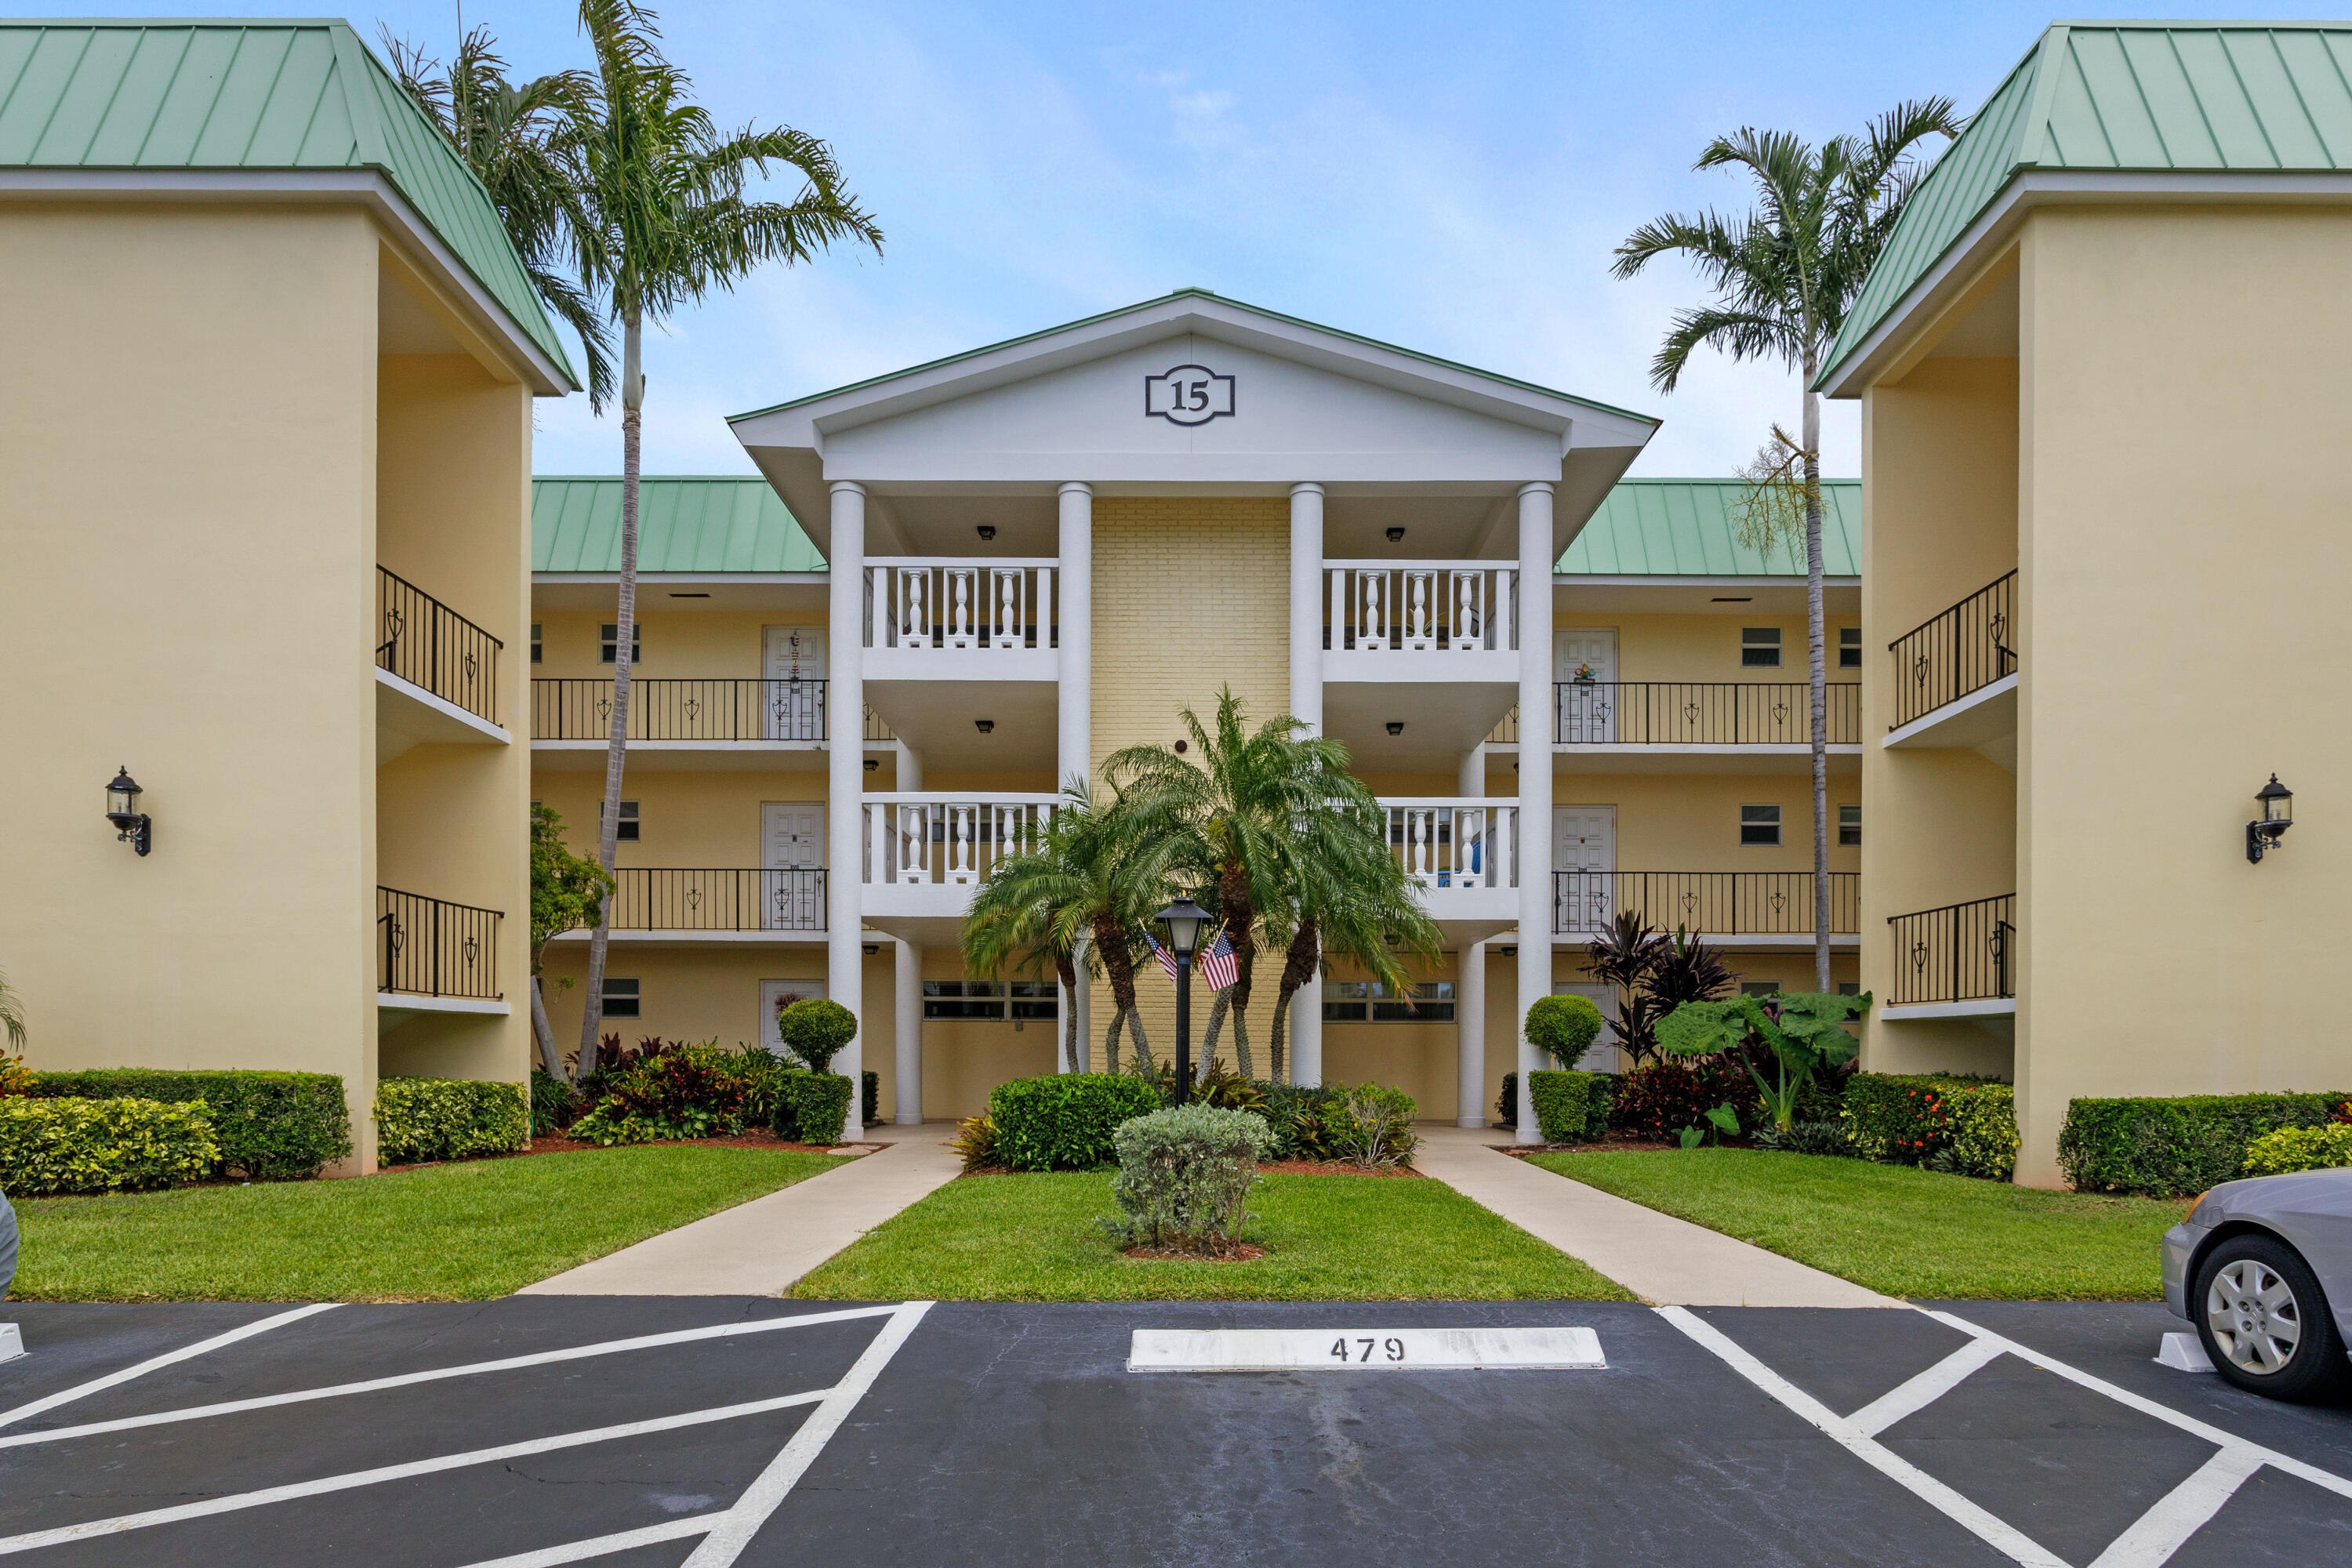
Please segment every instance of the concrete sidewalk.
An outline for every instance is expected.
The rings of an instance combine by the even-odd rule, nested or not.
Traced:
[[[518,1294],[644,1296],[776,1295],[865,1234],[960,1174],[962,1162],[944,1145],[955,1129],[949,1123],[906,1127],[886,1124],[868,1126],[865,1139],[891,1145],[824,1173],[684,1226],[530,1286]]]
[[[1660,1305],[1783,1307],[1893,1307],[1906,1304],[1747,1243],[1587,1186],[1496,1150],[1513,1137],[1507,1130],[1422,1126],[1417,1167],[1529,1233],[1585,1262],[1648,1302]]]

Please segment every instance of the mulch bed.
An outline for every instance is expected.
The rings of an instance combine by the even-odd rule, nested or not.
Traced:
[[[861,1154],[887,1147],[878,1143],[850,1143],[835,1146],[812,1145],[782,1139],[766,1130],[757,1129],[736,1134],[700,1139],[660,1141],[665,1146],[722,1147],[759,1149],[840,1155]],[[646,1145],[604,1145],[555,1134],[533,1136],[530,1149],[509,1152],[475,1156],[457,1162],[441,1161],[381,1165],[377,1173],[395,1173],[429,1168],[436,1164],[525,1158],[551,1153],[601,1151],[606,1148],[641,1147]]]
[[[1231,1262],[1249,1261],[1264,1257],[1266,1249],[1255,1244],[1234,1243],[1225,1249],[1214,1251],[1184,1249],[1138,1246],[1121,1249],[1123,1256],[1133,1259],[1148,1261]]]

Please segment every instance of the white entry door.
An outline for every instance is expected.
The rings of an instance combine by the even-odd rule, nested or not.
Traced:
[[[765,739],[818,741],[825,738],[823,697],[828,664],[824,628],[772,626],[764,627]]]
[[[1564,934],[1585,934],[1605,925],[1614,912],[1615,808],[1612,805],[1578,805],[1555,808],[1553,857],[1557,905],[1556,931]]]
[[[1561,743],[1592,743],[1612,742],[1616,737],[1617,632],[1612,628],[1567,628],[1556,633],[1556,740]]]
[[[1556,982],[1553,987],[1554,994],[1580,994],[1592,1002],[1603,1019],[1601,1032],[1576,1065],[1576,1070],[1611,1072],[1622,1070],[1614,1020],[1619,1001],[1615,986],[1588,982]]]
[[[789,931],[822,931],[824,923],[824,806],[816,803],[765,802],[761,805],[761,906],[763,929]]]
[[[760,1012],[755,1023],[755,1037],[770,1052],[782,1054],[782,1040],[777,1019],[779,1009],[787,1000],[825,1000],[825,984],[824,981],[779,980],[761,980],[760,984]]]

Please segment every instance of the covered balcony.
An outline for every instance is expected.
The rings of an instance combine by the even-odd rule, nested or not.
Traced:
[[[502,912],[379,886],[376,890],[376,939],[380,1026],[388,1028],[419,1013],[505,1014],[509,1010],[499,981],[497,958]]]
[[[1518,805],[1511,799],[1435,798],[1381,798],[1391,852],[1416,887],[1424,910],[1440,924],[1447,941],[1474,942],[1517,926],[1518,916]]]
[[[1573,941],[1589,941],[1622,911],[1633,912],[1648,923],[1667,931],[1685,930],[1713,943],[1745,948],[1811,946],[1815,931],[1815,889],[1811,871],[1571,871],[1555,872],[1555,934]],[[1833,946],[1856,947],[1860,904],[1859,873],[1830,873],[1830,933]]]
[[[1360,756],[1380,756],[1387,766],[1455,758],[1479,742],[1516,700],[1518,676],[1518,571],[1516,563],[1470,560],[1383,561],[1328,560],[1323,562],[1325,730]],[[1402,748],[1380,739],[1402,736]]]
[[[614,942],[673,946],[729,946],[769,943],[821,942],[826,929],[825,870],[819,868],[617,868],[610,934]],[[569,944],[589,941],[591,932],[575,930],[557,939]]]
[[[2015,772],[2019,658],[2015,649],[2017,571],[2012,571],[1889,644],[1893,670],[1894,710],[1890,730],[1882,743],[1890,748],[1972,749]]]
[[[1061,797],[1052,794],[898,792],[862,795],[860,902],[866,924],[925,946],[955,946],[961,940],[961,921],[982,878],[1002,858],[1044,830]]]
[[[632,765],[672,769],[811,769],[822,767],[822,753],[832,738],[827,681],[820,679],[632,678],[627,737]],[[610,678],[535,678],[531,683],[531,737],[535,765],[562,769],[601,769],[609,742],[614,683]],[[887,747],[894,735],[868,707],[861,718],[862,742],[870,747]]]
[[[1554,683],[1551,725],[1555,753],[1574,756],[1577,772],[1802,772],[1811,755],[1811,690],[1809,682],[1686,682],[1573,680]],[[1858,772],[1861,737],[1861,695],[1859,682],[1825,682],[1825,731],[1832,772]],[[1516,752],[1523,736],[1516,707],[1486,737],[1487,744]]]
[[[1882,999],[1881,1016],[1886,1020],[2008,1017],[2016,1014],[2016,994],[2013,963],[2017,931],[2014,893],[1889,917],[1894,979],[1889,995]]]
[[[402,577],[377,567],[376,721],[378,765],[419,743],[508,744],[499,709],[500,640]]]
[[[868,557],[865,563],[863,671],[866,702],[935,767],[1053,768],[1059,658],[1060,574],[1055,558],[1003,556],[973,558]],[[984,747],[977,737],[999,737]]]

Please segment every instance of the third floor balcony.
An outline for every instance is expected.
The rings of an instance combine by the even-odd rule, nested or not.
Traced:
[[[419,743],[505,744],[509,738],[501,725],[499,697],[501,640],[404,578],[378,566],[374,662],[376,668],[378,765]]]
[[[1554,683],[1550,729],[1554,751],[1578,771],[1801,771],[1811,748],[1811,689],[1808,682],[1570,681]],[[1859,683],[1832,681],[1824,686],[1825,736],[1833,773],[1858,770],[1862,723]],[[1488,744],[1516,749],[1523,739],[1516,708],[1487,736]]]
[[[2016,608],[2018,574],[2013,570],[1890,643],[1893,705],[1884,745],[1890,747],[1975,749],[2014,772],[2019,667]]]

